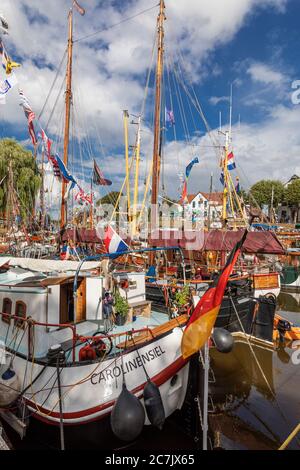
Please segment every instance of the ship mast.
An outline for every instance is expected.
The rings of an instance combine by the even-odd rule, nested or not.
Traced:
[[[65,106],[65,118],[64,141],[64,149],[63,160],[66,167],[68,166],[68,153],[69,145],[70,123],[70,111],[72,99],[72,64],[73,42],[73,12],[72,7],[69,12],[68,19],[68,57],[66,79]],[[66,184],[63,180],[62,184],[61,203],[61,212],[60,227],[63,229],[67,222],[67,201],[65,200],[66,190]]]
[[[151,231],[158,226],[158,210],[157,206],[158,200],[159,180],[160,172],[160,144],[161,122],[161,95],[163,68],[164,38],[164,22],[166,18],[165,15],[165,7],[164,0],[160,0],[160,9],[158,17],[158,50],[156,72],[156,91],[155,106],[154,129],[153,163],[152,181],[151,204]]]

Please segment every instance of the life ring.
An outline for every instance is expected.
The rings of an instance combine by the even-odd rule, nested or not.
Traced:
[[[88,361],[86,360],[92,361],[103,357],[108,355],[111,351],[113,346],[111,338],[100,331],[96,331],[93,335],[96,339],[90,340],[90,343],[81,348],[79,352],[79,361]],[[96,335],[101,335],[101,337],[97,338]]]
[[[120,282],[120,286],[123,290],[127,290],[129,287],[129,280],[127,279],[122,280]]]

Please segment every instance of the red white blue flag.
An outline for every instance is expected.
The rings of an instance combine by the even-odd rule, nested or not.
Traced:
[[[104,239],[105,246],[108,253],[119,253],[126,252],[129,248],[127,244],[124,241],[116,232],[110,225],[108,225],[105,230],[105,234]]]
[[[236,168],[235,162],[234,160],[234,156],[233,152],[230,152],[227,157],[227,168],[228,170],[232,170]]]

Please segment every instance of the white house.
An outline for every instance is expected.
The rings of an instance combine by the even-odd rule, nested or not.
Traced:
[[[210,221],[210,228],[218,228],[222,226],[221,221],[222,216],[223,200],[223,193],[219,192],[206,193],[204,192],[199,192],[195,194],[191,194],[187,196],[187,201],[183,204],[185,211],[191,215],[192,221],[196,223],[198,222],[202,223],[206,226]]]

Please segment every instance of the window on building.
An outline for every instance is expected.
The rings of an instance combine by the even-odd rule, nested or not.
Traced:
[[[208,202],[209,201],[205,201],[204,204],[205,208],[207,208]]]
[[[4,298],[3,301],[2,312],[4,313],[11,314],[12,306],[12,301],[8,298]],[[3,322],[10,324],[10,322],[11,318],[7,316],[2,315],[2,318]]]
[[[21,301],[17,301],[16,304],[15,312],[15,316],[19,317],[20,318],[26,318],[26,305],[25,303]],[[24,327],[25,322],[21,321],[22,320],[15,319],[15,326],[22,327]]]
[[[207,217],[208,216],[208,212],[206,211],[204,211],[204,217]]]
[[[196,206],[195,200],[192,205],[193,208],[197,207]]]

